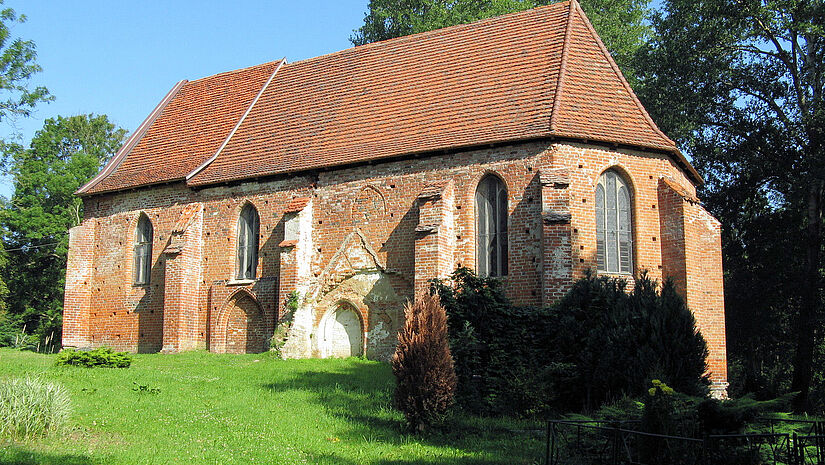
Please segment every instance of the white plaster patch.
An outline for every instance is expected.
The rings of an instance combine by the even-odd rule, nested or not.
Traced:
[[[385,324],[383,321],[379,321],[372,329],[373,330],[367,332],[367,339],[371,345],[376,346],[386,339],[391,336],[390,330],[385,328]]]

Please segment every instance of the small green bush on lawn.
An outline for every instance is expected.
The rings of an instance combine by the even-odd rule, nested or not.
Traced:
[[[132,358],[127,352],[114,352],[111,348],[102,347],[89,351],[78,351],[71,349],[64,349],[58,356],[55,363],[58,366],[106,367],[113,368],[128,368],[132,362]]]
[[[37,378],[27,377],[23,378],[8,378],[0,381],[0,437],[17,440],[35,437],[58,431],[64,426],[69,417],[71,409],[69,395],[60,385],[44,381]]]

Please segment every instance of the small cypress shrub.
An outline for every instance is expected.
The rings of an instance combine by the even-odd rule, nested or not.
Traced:
[[[66,391],[59,385],[44,381],[37,378],[25,377],[27,378],[12,378],[0,380],[0,437],[16,440],[21,440],[56,432],[63,428],[69,417],[71,411],[70,398]]]
[[[77,351],[73,349],[65,349],[59,353],[55,363],[56,366],[103,367],[112,368],[128,368],[132,362],[132,358],[127,352],[115,352],[111,349],[106,347],[102,347],[89,351]]]
[[[415,431],[420,431],[440,418],[452,403],[456,386],[456,376],[448,341],[446,312],[435,295],[420,295],[413,304],[408,303],[405,309],[406,322],[398,337],[398,344],[392,362],[393,373],[396,379],[396,386],[394,399],[396,407],[403,412],[410,428]]]

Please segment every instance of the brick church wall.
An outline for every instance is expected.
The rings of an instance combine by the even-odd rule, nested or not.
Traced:
[[[660,198],[660,180],[666,178],[689,196],[695,196],[693,185],[667,155],[580,143],[537,141],[428,156],[423,156],[193,190],[180,183],[84,197],[85,221],[72,232],[65,309],[67,326],[63,336],[66,345],[90,346],[107,345],[117,349],[144,352],[202,347],[219,351],[228,349],[219,317],[243,289],[260,308],[262,325],[270,335],[281,310],[282,300],[291,287],[303,286],[307,328],[319,325],[326,312],[345,304],[358,310],[365,334],[367,355],[385,359],[392,348],[393,333],[400,325],[400,306],[432,277],[444,276],[457,266],[475,267],[474,197],[477,184],[488,173],[501,177],[509,196],[509,274],[503,279],[508,296],[518,305],[540,305],[554,302],[584,270],[596,268],[594,193],[599,176],[607,169],[615,169],[625,177],[632,189],[635,273],[645,270],[659,280],[674,269],[685,270],[688,300],[699,314],[711,307],[719,310],[699,322],[713,337],[714,354],[724,353],[724,330],[721,312],[721,263],[709,267],[702,259],[705,248],[719,256],[718,229],[698,204],[686,207],[684,263],[672,267],[668,260],[678,260],[678,247],[662,228],[672,206]],[[247,202],[255,206],[260,218],[258,279],[251,283],[234,280],[238,215]],[[154,226],[151,284],[144,287],[131,284],[135,228],[140,212],[147,214]],[[295,198],[309,198],[311,238],[297,244],[284,244],[285,214]],[[190,226],[180,257],[165,252],[186,206],[202,204],[201,219]],[[185,306],[187,323],[176,325],[189,335],[170,346],[163,320]],[[184,269],[195,270],[182,279],[172,261],[188,257]],[[184,284],[175,295],[166,290],[170,278]],[[723,378],[720,355],[714,363],[715,375]],[[302,356],[320,355],[320,348],[306,348]],[[299,264],[305,276],[297,277]]]

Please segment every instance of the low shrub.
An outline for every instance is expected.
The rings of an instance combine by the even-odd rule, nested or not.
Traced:
[[[66,391],[59,385],[44,381],[37,378],[25,377],[27,378],[12,378],[0,380],[0,437],[16,440],[21,440],[56,432],[64,427],[69,417],[71,410],[70,398]]]
[[[392,362],[393,373],[396,379],[396,386],[394,400],[396,407],[403,412],[410,428],[415,431],[421,431],[427,426],[439,420],[452,403],[456,384],[456,376],[448,341],[447,318],[445,310],[440,304],[437,297],[429,295],[419,295],[415,303],[407,305],[405,309],[405,324],[398,336],[398,344]]]
[[[102,367],[113,368],[125,368],[129,367],[132,361],[132,357],[127,352],[114,352],[111,348],[102,347],[89,351],[77,351],[73,349],[65,349],[58,354],[55,365],[60,366]]]

